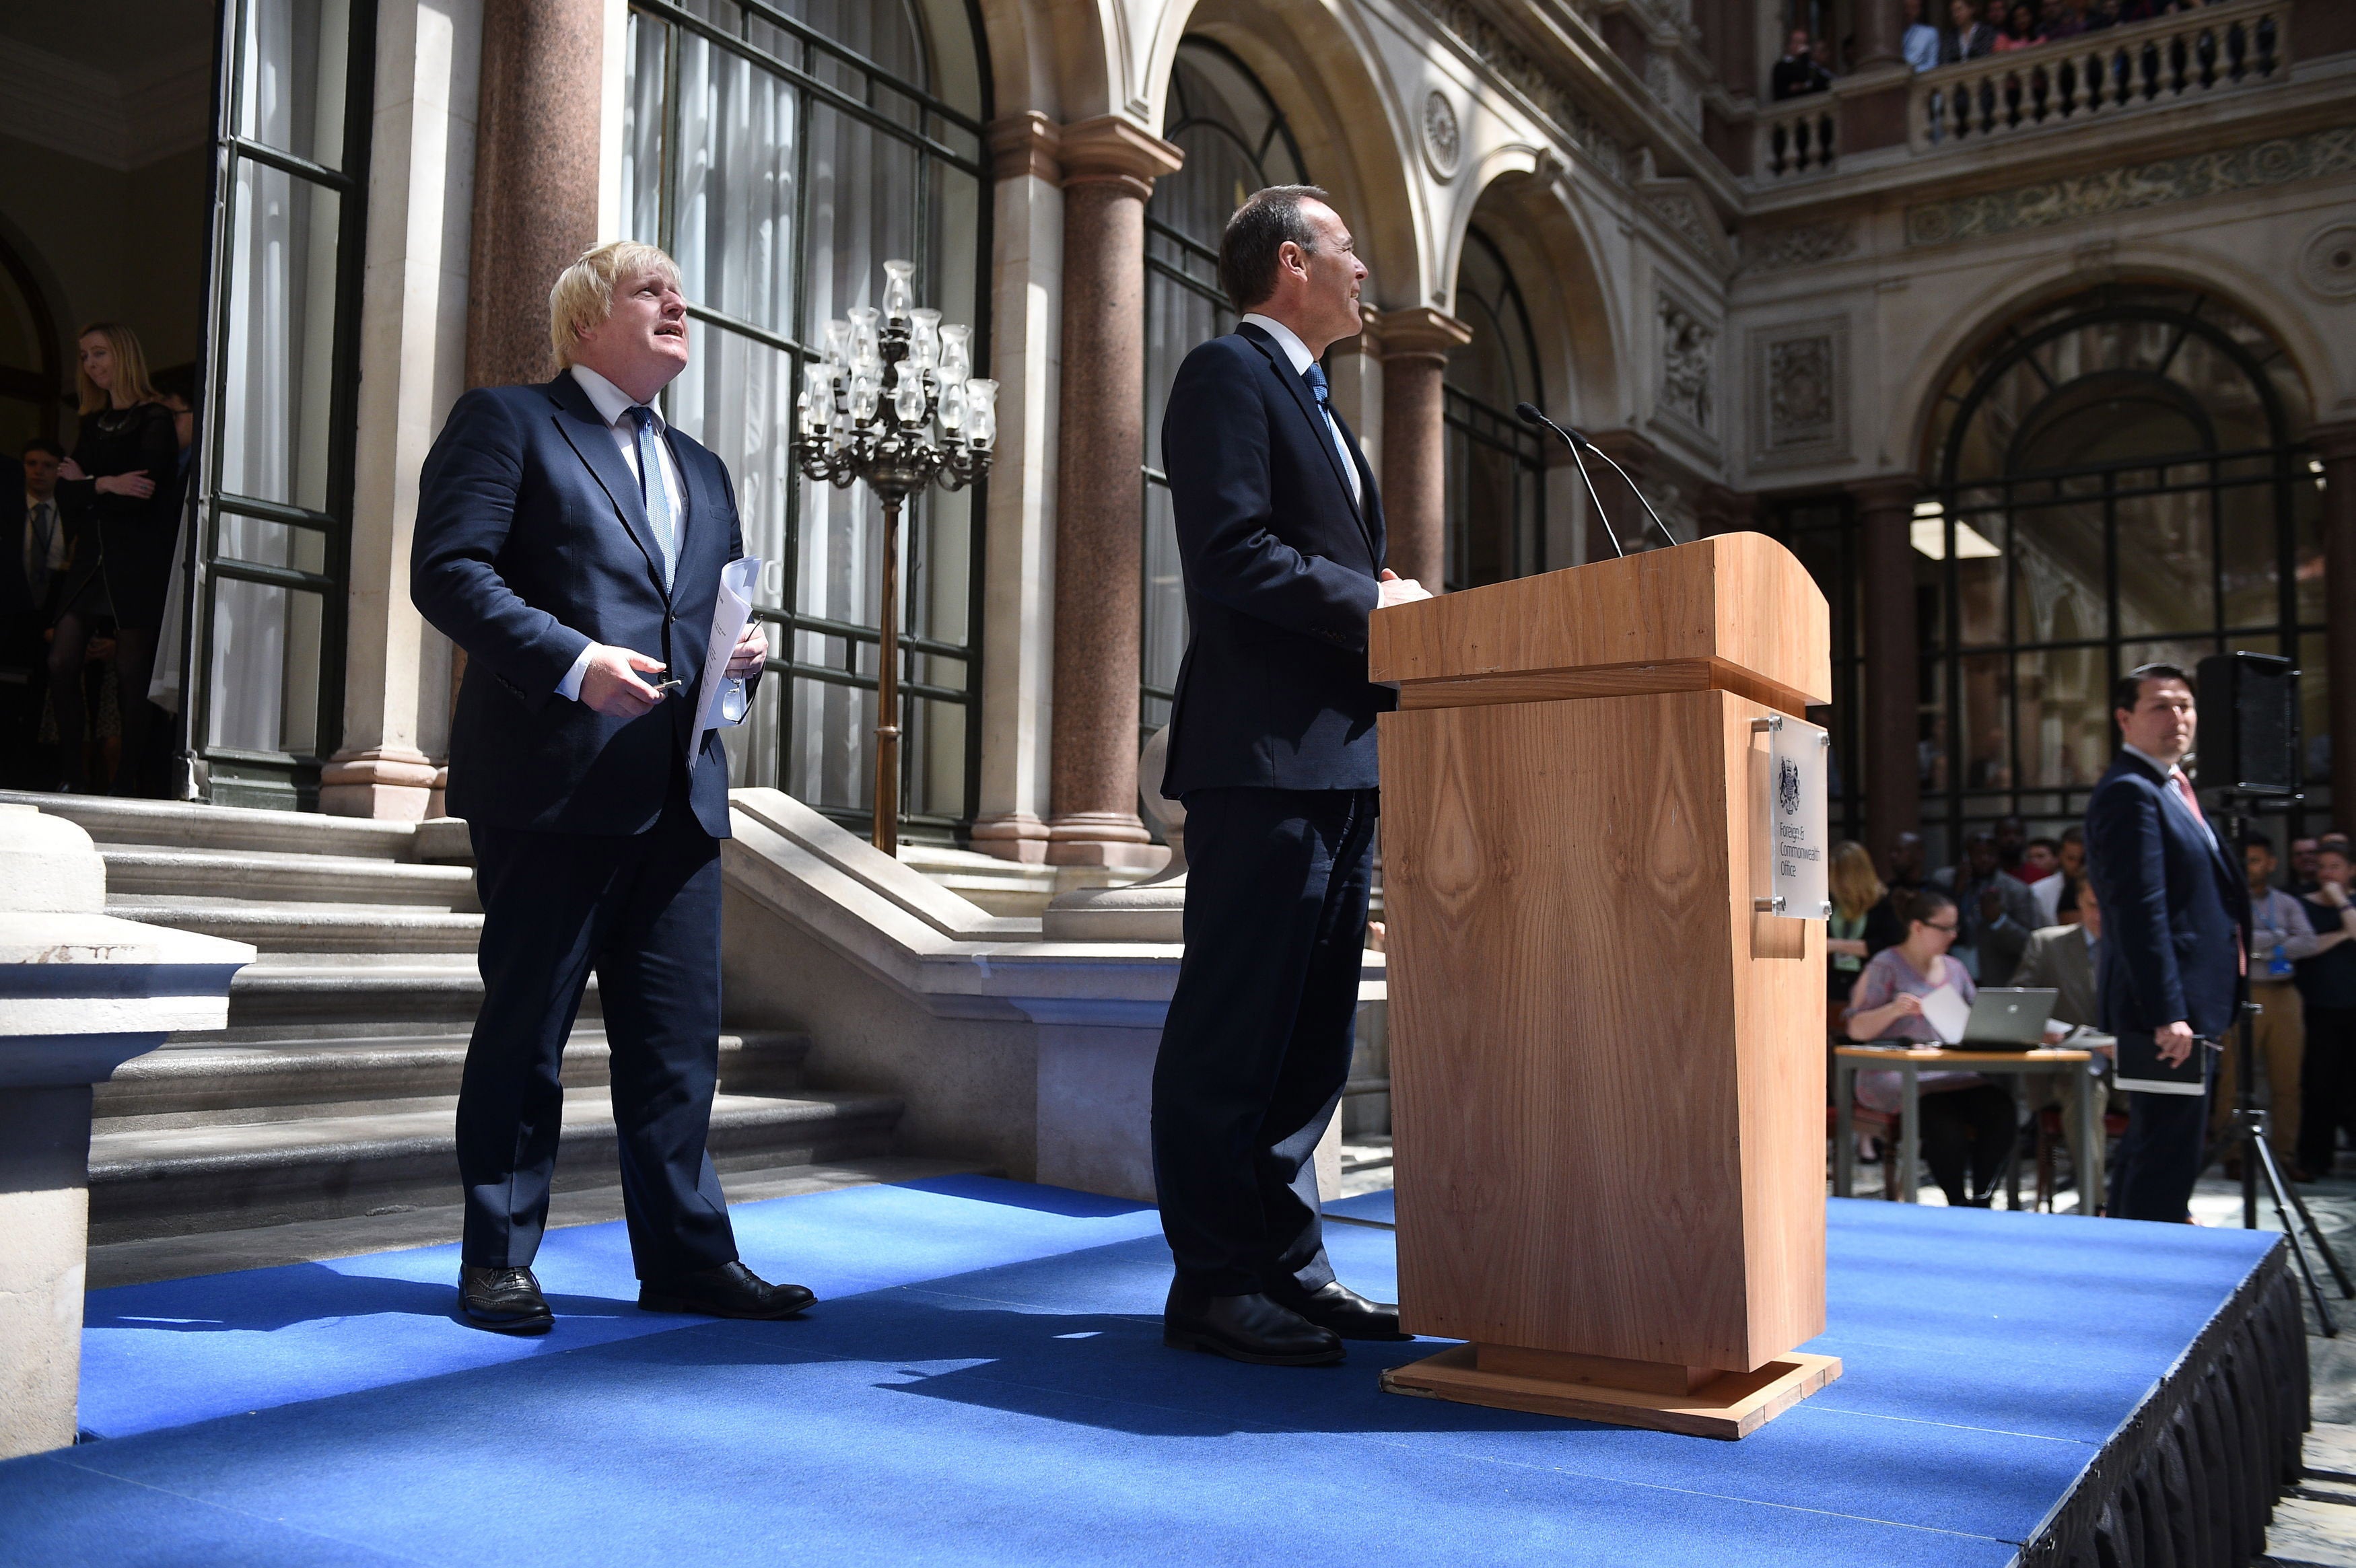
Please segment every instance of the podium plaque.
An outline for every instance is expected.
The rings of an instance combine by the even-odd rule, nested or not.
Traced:
[[[1469,1343],[1385,1375],[1390,1391],[1735,1438],[1839,1375],[1837,1360],[1794,1353],[1825,1323],[1823,923],[1762,910],[1773,873],[1774,720],[1801,733],[1806,704],[1829,700],[1827,604],[1796,559],[1764,535],[1739,534],[1402,605],[1374,617],[1370,672],[1400,687],[1400,709],[1380,720],[1400,1303],[1404,1328]]]

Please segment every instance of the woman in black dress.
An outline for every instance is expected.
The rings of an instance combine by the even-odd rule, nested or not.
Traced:
[[[80,538],[48,657],[64,784],[77,792],[88,786],[83,748],[90,720],[80,677],[91,635],[102,620],[112,619],[123,743],[114,773],[114,794],[138,794],[159,711],[145,699],[173,559],[177,518],[170,515],[177,488],[166,483],[177,467],[177,446],[173,420],[151,386],[144,352],[130,328],[100,321],[79,336],[80,428],[71,458],[62,468],[59,494],[80,515]]]

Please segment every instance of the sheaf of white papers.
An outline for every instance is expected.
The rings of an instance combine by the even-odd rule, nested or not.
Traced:
[[[1953,987],[1942,985],[1921,997],[1922,1013],[1943,1042],[1951,1045],[1959,1043],[1965,1039],[1971,1009]]]
[[[725,670],[739,638],[751,618],[751,601],[765,562],[761,559],[747,557],[728,563],[723,569],[713,621],[701,677],[695,727],[699,752],[703,733],[720,725],[741,724],[749,708],[744,681],[726,678]]]

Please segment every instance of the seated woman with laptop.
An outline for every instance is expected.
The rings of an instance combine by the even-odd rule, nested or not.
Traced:
[[[1852,991],[1845,1025],[1852,1041],[1898,1040],[1938,1046],[1944,1040],[1925,1013],[1926,997],[1933,1012],[1957,1005],[1967,1010],[1976,999],[1977,988],[1960,963],[1947,955],[1959,926],[1956,907],[1945,892],[1926,887],[1912,893],[1905,939],[1870,957]],[[1951,1206],[1987,1206],[2016,1136],[2015,1106],[2008,1092],[1977,1074],[1961,1071],[1930,1071],[1919,1074],[1920,1145]],[[1855,1091],[1859,1102],[1888,1115],[1901,1110],[1901,1072],[1886,1069],[1858,1072]]]

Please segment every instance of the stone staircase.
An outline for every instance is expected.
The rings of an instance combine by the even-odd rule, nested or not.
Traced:
[[[473,955],[481,924],[462,825],[388,823],[261,810],[0,792],[0,800],[33,805],[83,826],[106,860],[109,914],[251,942],[262,955],[235,980],[226,1030],[175,1038],[97,1087],[91,1167],[91,1240],[101,1244],[409,1211],[456,1200],[453,1113],[471,1023],[482,997]],[[723,1035],[711,1147],[719,1169],[777,1179],[797,1168],[888,1154],[902,1106],[890,1095],[810,1091],[800,1083],[807,1038],[773,1030]],[[593,983],[564,1058],[565,1124],[556,1178],[559,1191],[613,1187],[615,1128],[605,1093],[607,1051]]]

